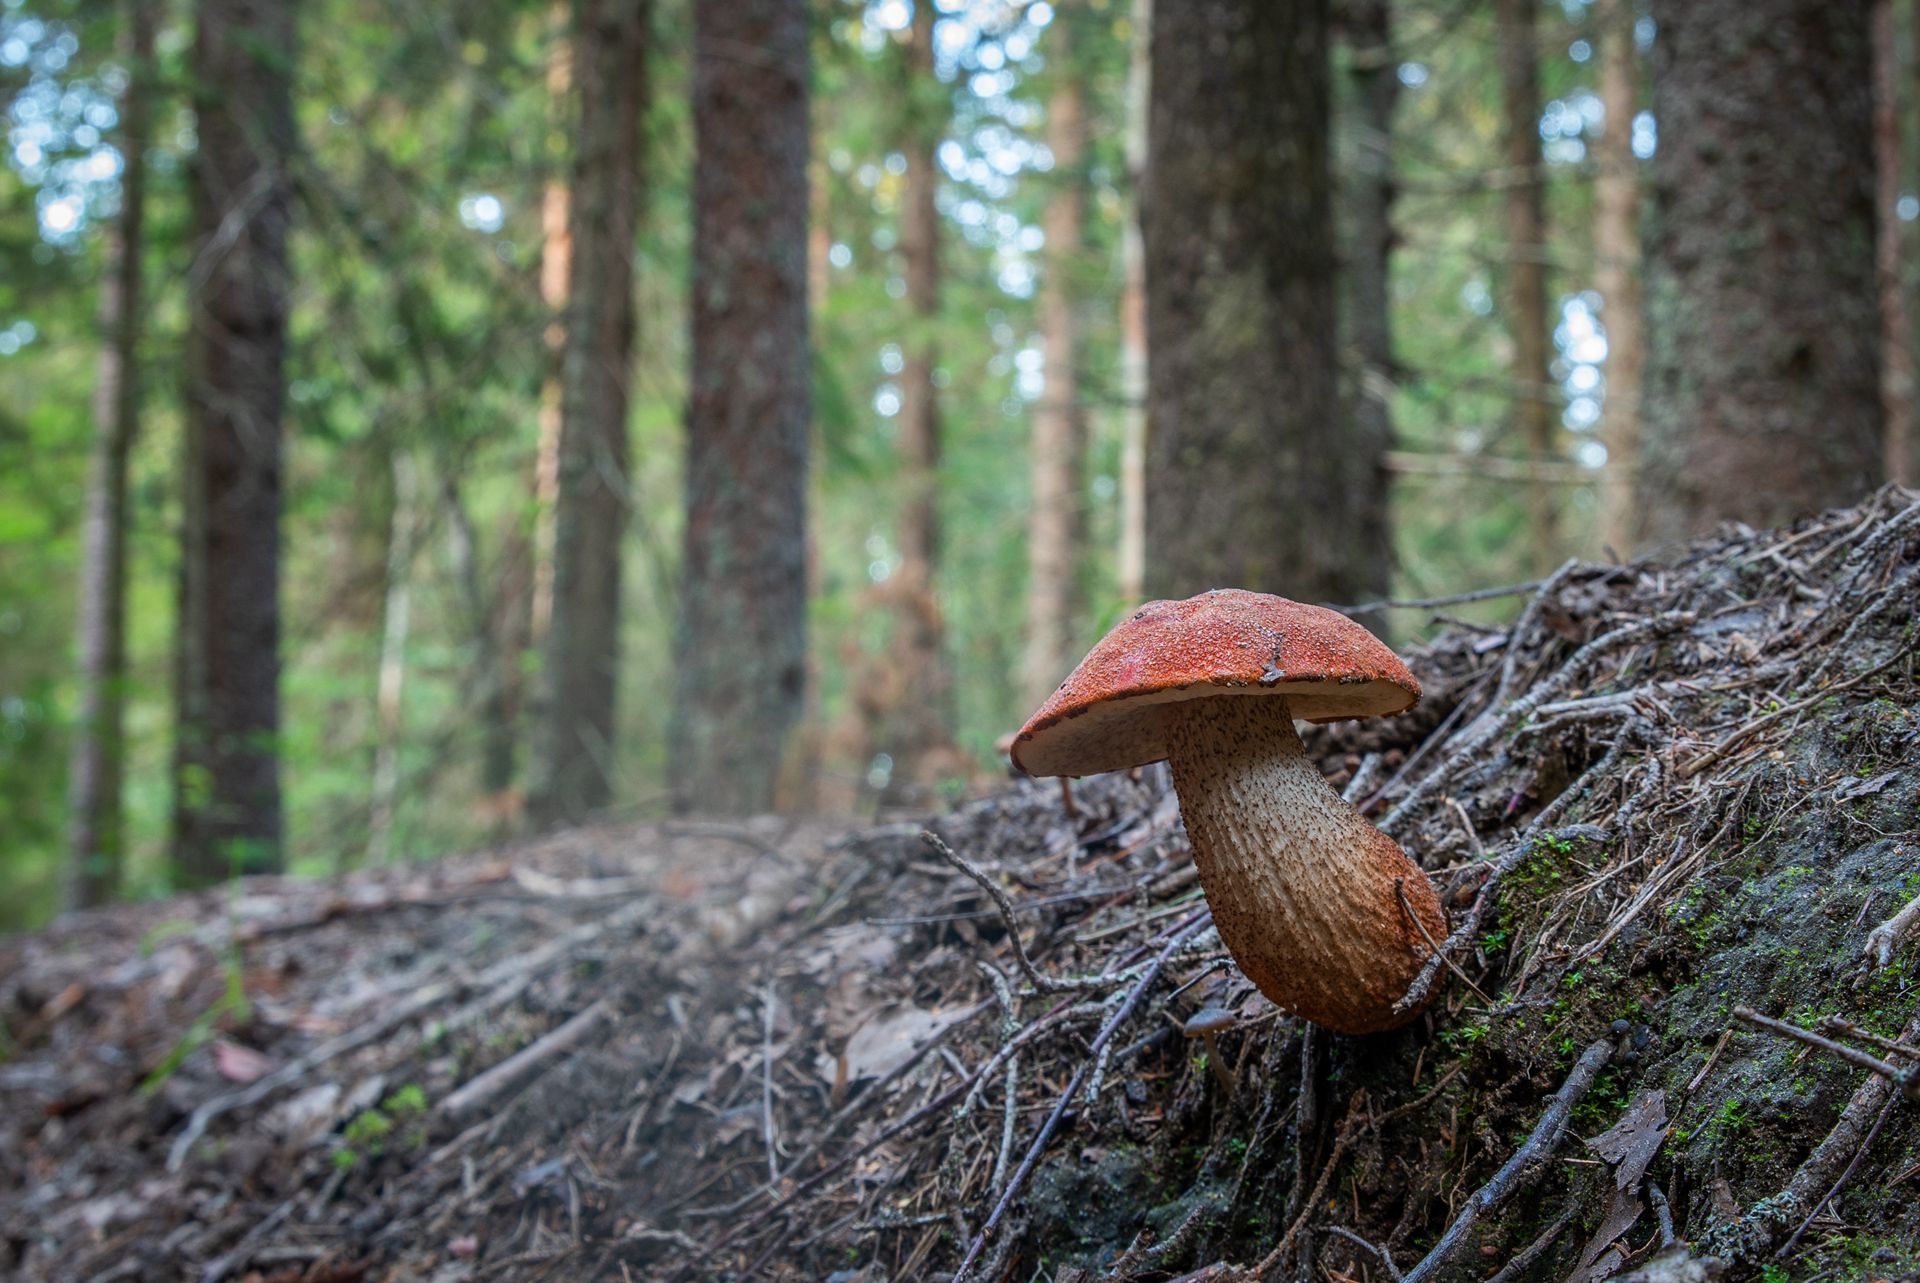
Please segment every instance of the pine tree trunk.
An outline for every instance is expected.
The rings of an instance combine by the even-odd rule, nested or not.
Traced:
[[[635,331],[633,260],[641,200],[642,126],[649,6],[646,0],[580,0],[573,46],[579,109],[570,210],[571,248],[555,511],[552,611],[543,645],[541,732],[529,805],[537,821],[553,823],[579,819],[610,800],[614,767],[622,546],[628,503],[628,410]]]
[[[1122,230],[1123,283],[1120,311],[1120,372],[1122,401],[1117,562],[1117,589],[1121,603],[1129,605],[1144,600],[1146,576],[1146,461],[1149,430],[1148,403],[1145,259],[1141,218],[1146,168],[1152,0],[1134,0],[1126,101],[1125,150],[1133,201]]]
[[[696,144],[690,386],[687,416],[686,512],[668,780],[675,810],[738,814],[771,810],[788,737],[802,712],[806,673],[806,516],[810,407],[807,283],[809,58],[805,0],[706,0],[695,9],[694,127]]]
[[[1883,470],[1875,264],[1870,8],[1808,0],[1655,0],[1654,107],[1661,138],[1652,166],[1654,227],[1648,239],[1649,357],[1641,478],[1643,533],[1654,541],[1685,537],[1728,519],[1765,527],[1857,498],[1876,484]]]
[[[140,426],[139,354],[144,306],[141,275],[145,251],[145,153],[151,137],[155,10],[152,0],[125,0],[123,37],[128,81],[119,106],[121,128],[116,141],[123,158],[119,213],[107,236],[99,310],[101,342],[93,405],[94,434],[83,542],[77,641],[80,709],[70,759],[68,808],[69,826],[68,908],[88,908],[112,902],[121,886],[124,858],[122,803],[126,664],[125,609],[128,459]]]
[[[1032,503],[1028,542],[1027,638],[1023,663],[1024,703],[1037,706],[1066,675],[1078,658],[1076,618],[1080,605],[1079,578],[1085,550],[1086,524],[1082,493],[1087,428],[1079,394],[1079,330],[1074,276],[1082,254],[1087,133],[1084,92],[1073,65],[1072,16],[1062,13],[1053,25],[1049,62],[1061,77],[1049,101],[1046,135],[1056,184],[1042,216],[1045,256],[1038,308],[1045,389],[1032,417],[1031,464]]]
[[[529,615],[529,545],[517,520],[510,521],[499,564],[489,582],[483,582],[478,556],[476,530],[460,493],[458,477],[452,467],[443,466],[440,502],[449,574],[459,592],[473,642],[474,701],[480,709],[482,743],[478,810],[490,819],[492,828],[500,833],[520,820],[524,794],[515,786],[521,658]]]
[[[1253,0],[1198,0],[1154,23],[1145,224],[1151,425],[1147,534],[1149,590],[1158,597],[1186,596],[1213,587],[1246,587],[1309,601],[1355,600],[1382,592],[1388,569],[1366,534],[1385,498],[1380,463],[1353,442],[1337,405],[1333,243],[1330,213],[1328,12],[1325,2],[1272,5]]]
[[[368,827],[367,862],[377,867],[392,862],[395,807],[400,793],[400,758],[404,728],[405,654],[410,632],[412,595],[411,570],[417,540],[418,514],[418,476],[416,463],[403,447],[395,446],[390,459],[392,498],[385,565],[386,576],[376,694],[378,729]]]
[[[1513,348],[1511,375],[1515,420],[1530,457],[1538,461],[1558,460],[1560,454],[1551,373],[1552,353],[1545,270],[1546,237],[1539,124],[1541,116],[1535,0],[1496,0],[1503,99],[1503,155],[1509,177],[1504,196],[1507,266],[1507,309]],[[1548,568],[1559,560],[1559,513],[1554,484],[1543,480],[1528,485],[1526,496],[1529,533],[1529,564],[1536,569]]]
[[[290,295],[287,245],[291,211],[290,160],[297,142],[289,87],[294,48],[294,9],[260,0],[198,0],[193,70],[198,144],[190,170],[195,256],[189,276],[186,414],[187,447],[179,673],[174,858],[180,882],[191,885],[215,882],[233,873],[279,869],[283,859],[278,745],[279,593],[284,361]]]
[[[1604,129],[1595,147],[1596,168],[1594,222],[1595,284],[1602,298],[1606,341],[1605,388],[1599,437],[1608,454],[1600,480],[1597,525],[1597,541],[1615,557],[1627,558],[1635,553],[1637,526],[1634,480],[1638,457],[1644,355],[1642,301],[1639,280],[1638,162],[1632,149],[1632,128],[1639,104],[1635,64],[1634,7],[1631,0],[1610,0],[1599,12],[1600,90],[1604,108]]]
[[[944,92],[933,68],[933,6],[917,4],[907,54],[911,106],[908,111],[900,238],[910,319],[902,372],[898,438],[900,567],[891,586],[896,618],[892,651],[898,658],[898,687],[906,697],[893,703],[878,742],[894,756],[892,796],[931,782],[952,739],[952,688],[945,656],[945,629],[936,593],[941,537],[938,478],[941,455],[941,433],[935,384],[937,352],[932,334],[938,317],[940,276],[937,148],[946,128],[946,111],[933,109],[936,97]]]
[[[1399,83],[1388,0],[1347,0],[1343,13],[1351,53],[1350,76],[1357,106],[1355,160],[1345,196],[1353,243],[1345,262],[1348,331],[1358,366],[1351,393],[1352,449],[1381,466],[1371,485],[1378,502],[1360,507],[1356,533],[1370,562],[1390,566],[1392,557],[1387,502],[1391,479],[1382,465],[1393,445],[1391,399],[1396,369],[1391,320],[1391,253],[1397,241],[1392,215],[1396,189],[1394,177],[1394,119]],[[1384,622],[1366,618],[1369,627]]]
[[[1901,193],[1902,154],[1899,121],[1899,75],[1896,25],[1892,0],[1873,0],[1874,86],[1874,125],[1876,168],[1877,267],[1882,335],[1883,466],[1886,479],[1904,485],[1909,483],[1914,391],[1914,371],[1903,264],[1903,225],[1896,211]]]
[[[543,187],[541,213],[542,235],[538,282],[548,321],[543,333],[547,362],[538,408],[535,483],[534,571],[528,631],[532,645],[540,647],[552,615],[555,546],[559,482],[565,323],[571,267],[571,194],[568,178],[561,170],[565,157],[548,157],[555,169]],[[572,87],[572,46],[568,29],[571,8],[567,0],[557,0],[548,11],[551,31],[545,84],[554,136],[567,137],[574,122]]]

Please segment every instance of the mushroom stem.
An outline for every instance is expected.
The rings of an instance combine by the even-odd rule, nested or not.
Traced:
[[[1406,992],[1431,950],[1401,907],[1394,884],[1403,879],[1408,902],[1434,940],[1446,936],[1446,921],[1427,875],[1395,843],[1338,796],[1307,756],[1284,697],[1202,699],[1166,708],[1168,756],[1197,866],[1219,933],[1245,974],[1277,1005],[1339,1032],[1368,1034],[1410,1021],[1417,1012],[1395,1013],[1392,1005]]]

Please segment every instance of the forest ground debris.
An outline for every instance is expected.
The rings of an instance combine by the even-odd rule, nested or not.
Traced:
[[[259,1279],[259,1283],[409,1283],[648,1278],[1086,1280],[1245,1279],[1262,1263],[1311,1279],[1710,1279],[1722,1274],[1845,1281],[1920,1277],[1920,1115],[1887,1076],[1770,1034],[1732,1033],[1738,1007],[1896,1058],[1915,1042],[1920,906],[1920,692],[1912,634],[1920,606],[1920,502],[1894,489],[1782,532],[1736,530],[1626,567],[1572,562],[1536,586],[1512,626],[1448,630],[1410,656],[1428,699],[1404,717],[1310,731],[1316,757],[1433,875],[1452,922],[1407,1001],[1433,1000],[1405,1030],[1358,1040],[1324,1034],[1273,1008],[1240,976],[1212,933],[1163,768],[1082,781],[1070,815],[1054,786],[1024,782],[927,823],[606,824],[426,867],[320,883],[250,880],[237,891],[77,916],[0,945],[0,1274],[25,1280]],[[1668,1131],[1623,1204],[1662,1216],[1660,1233],[1606,1237],[1615,1170],[1555,1149],[1561,1137],[1603,1135],[1649,1092],[1664,1094]],[[134,1089],[221,1000],[236,965],[248,1003],[217,1016],[212,1038],[145,1094]],[[1178,1027],[1204,1005],[1238,1017],[1204,1051]],[[398,1123],[382,1105],[401,1098],[425,1105]]]

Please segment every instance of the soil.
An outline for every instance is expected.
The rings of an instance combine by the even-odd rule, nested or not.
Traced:
[[[602,825],[467,858],[326,883],[255,880],[216,894],[75,916],[0,944],[0,1274],[17,1279],[311,1283],[675,1279],[1209,1279],[1866,1280],[1920,1277],[1920,947],[1889,923],[1920,895],[1920,680],[1912,637],[1920,594],[1920,500],[1891,490],[1783,532],[1729,531],[1661,560],[1568,567],[1517,594],[1519,618],[1500,630],[1450,630],[1408,657],[1428,695],[1412,715],[1310,732],[1316,760],[1429,870],[1452,918],[1430,1005],[1404,1029],[1358,1039],[1328,1034],[1273,1008],[1239,976],[1213,934],[1163,767],[1075,782],[1021,781],[939,817],[881,825],[782,820]],[[1207,1044],[1179,1028],[1203,1004],[1228,1008],[1236,1023]],[[1826,1035],[1853,1057],[1744,1019],[1743,1009]]]

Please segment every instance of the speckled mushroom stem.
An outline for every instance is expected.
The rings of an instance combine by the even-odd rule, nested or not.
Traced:
[[[1392,1010],[1432,951],[1401,907],[1396,881],[1434,941],[1447,935],[1446,920],[1428,877],[1400,848],[1333,791],[1305,752],[1284,697],[1200,699],[1166,709],[1169,760],[1198,869],[1221,937],[1247,976],[1276,1004],[1336,1031],[1357,1034],[1394,1028],[1418,1013]]]

